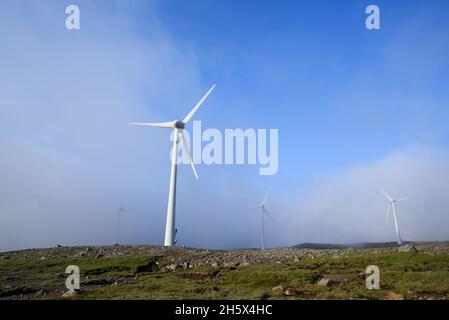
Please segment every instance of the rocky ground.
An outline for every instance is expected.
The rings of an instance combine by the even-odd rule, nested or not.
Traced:
[[[33,249],[0,254],[0,299],[449,299],[449,243],[421,243],[397,247],[358,249],[323,249],[289,248],[264,250],[212,250],[185,248],[168,248],[157,246],[109,246],[59,247],[44,249]],[[368,291],[365,284],[365,268],[370,265],[378,265],[381,272],[381,289]],[[67,276],[64,271],[68,265],[77,265],[80,270],[80,291],[67,291],[65,284]]]

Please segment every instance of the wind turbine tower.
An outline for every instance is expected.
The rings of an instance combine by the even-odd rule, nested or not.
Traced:
[[[265,196],[265,197],[260,205],[255,208],[261,208],[261,249],[264,250],[265,248],[265,220],[264,222],[265,215],[269,217],[274,221],[274,220],[271,216],[266,209],[265,204],[270,194],[270,190],[268,190]]]
[[[388,201],[388,207],[386,215],[386,219],[387,221],[389,214],[391,208],[392,212],[393,212],[394,224],[397,237],[397,241],[398,245],[402,245],[402,241],[400,232],[398,219],[397,215],[396,206],[397,202],[398,202],[409,199],[410,198],[402,198],[396,199],[388,195],[384,190],[380,189],[379,189],[381,193],[385,196]]]
[[[157,127],[168,128],[174,130],[173,148],[171,158],[171,170],[169,191],[166,224],[164,246],[174,246],[176,234],[175,227],[175,218],[176,198],[177,166],[178,142],[180,141],[188,157],[194,174],[198,181],[198,177],[188,146],[187,141],[183,132],[184,128],[189,122],[200,107],[203,104],[215,87],[215,85],[213,85],[202,98],[182,121],[176,120],[169,122],[155,123],[133,122],[129,123],[132,125]]]

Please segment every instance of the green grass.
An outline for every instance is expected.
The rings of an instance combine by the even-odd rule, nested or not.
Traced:
[[[389,291],[404,295],[405,299],[433,298],[440,299],[449,299],[449,255],[432,255],[424,253],[400,253],[393,250],[381,250],[373,253],[369,251],[349,251],[338,258],[328,255],[318,258],[278,263],[266,263],[234,268],[223,268],[201,267],[190,269],[180,269],[170,272],[164,267],[171,263],[171,259],[146,255],[107,257],[97,259],[93,257],[65,258],[53,258],[41,261],[41,251],[30,252],[26,255],[21,253],[12,253],[9,260],[0,260],[0,299],[29,297],[35,299],[62,299],[61,293],[65,291],[65,276],[56,279],[56,274],[65,272],[65,268],[71,264],[79,266],[81,273],[81,288],[84,292],[70,299],[351,299],[383,299]],[[381,271],[381,290],[366,290],[364,271],[368,265],[378,265]],[[347,274],[358,274],[357,278],[349,282],[333,284],[322,288],[316,284],[323,274]],[[281,292],[273,292],[272,287],[279,286],[296,288],[298,295],[287,297]],[[35,294],[40,290],[45,290],[47,294]]]

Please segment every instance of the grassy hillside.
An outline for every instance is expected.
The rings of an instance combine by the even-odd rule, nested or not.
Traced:
[[[149,246],[69,247],[34,249],[0,254],[0,299],[386,299],[449,299],[449,245],[445,243],[416,245],[418,252],[398,252],[398,248],[342,249],[290,249],[223,251],[181,248],[168,248]],[[68,298],[61,296],[65,291],[65,268],[72,264],[80,267],[82,293]],[[381,290],[368,290],[365,286],[365,270],[368,265],[377,265],[381,272]],[[326,285],[319,281],[324,278],[328,280]]]

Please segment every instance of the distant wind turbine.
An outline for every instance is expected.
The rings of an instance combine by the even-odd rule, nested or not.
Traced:
[[[188,123],[200,107],[205,101],[215,87],[215,83],[183,120],[175,120],[171,122],[153,123],[131,122],[131,125],[147,126],[169,128],[174,130],[173,148],[171,162],[171,171],[169,192],[166,225],[164,246],[174,246],[176,234],[175,227],[175,218],[176,196],[176,187],[177,165],[178,141],[181,140],[181,143],[188,157],[195,176],[197,180],[199,179],[191,156],[188,147],[187,141],[183,132],[183,130]]]
[[[380,188],[379,187],[380,192],[385,196],[388,201],[388,207],[386,216],[386,220],[387,220],[389,215],[390,209],[392,209],[394,220],[395,227],[397,238],[398,245],[402,245],[402,240],[401,238],[399,226],[398,219],[396,211],[396,204],[397,202],[409,199],[410,198],[401,198],[397,199],[393,198],[386,193],[385,191]]]
[[[261,249],[264,250],[265,248],[265,230],[264,224],[265,224],[264,220],[264,216],[266,215],[272,219],[274,222],[274,218],[270,215],[266,209],[265,204],[269,196],[271,191],[269,190],[268,190],[265,196],[265,197],[260,205],[255,208],[261,208]]]

